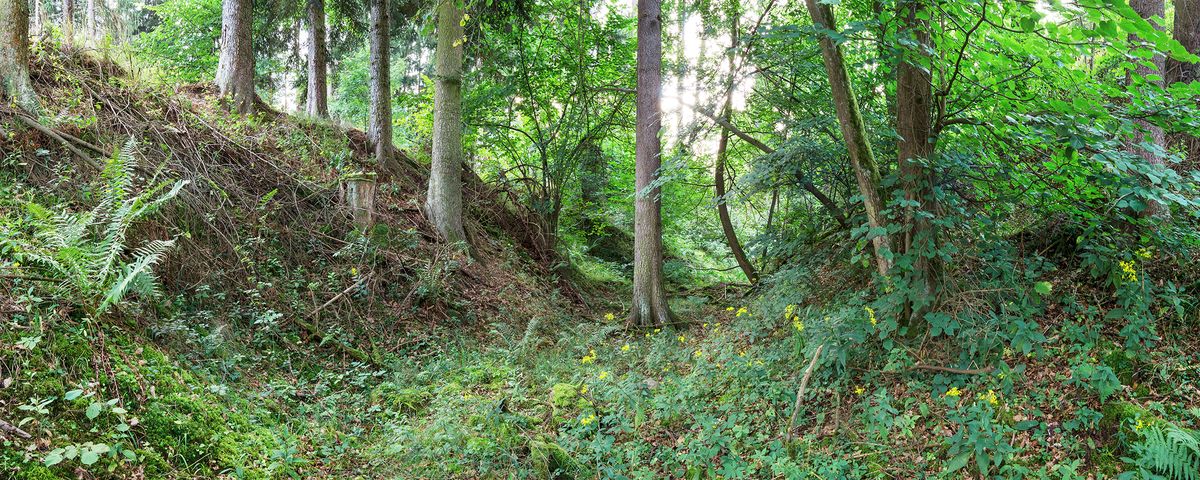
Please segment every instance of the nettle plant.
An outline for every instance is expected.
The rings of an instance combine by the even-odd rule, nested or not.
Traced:
[[[179,193],[188,181],[163,181],[141,189],[137,188],[134,154],[136,143],[131,139],[107,161],[102,173],[98,205],[86,212],[54,211],[38,203],[30,202],[25,204],[27,215],[19,225],[5,225],[0,235],[0,253],[12,259],[17,267],[37,272],[30,277],[56,281],[92,315],[100,314],[121,301],[130,293],[146,296],[157,295],[158,287],[152,268],[174,244],[174,239],[148,241],[133,250],[127,243],[127,233],[134,223],[148,217]]]

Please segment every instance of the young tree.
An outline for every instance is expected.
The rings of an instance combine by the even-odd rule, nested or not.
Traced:
[[[367,136],[375,151],[376,163],[383,168],[390,167],[392,144],[392,121],[390,75],[390,31],[389,0],[372,0],[370,8],[370,29],[369,33],[370,53],[370,101]]]
[[[670,323],[671,317],[663,280],[663,258],[660,189],[655,182],[661,162],[661,145],[659,136],[662,124],[660,102],[662,83],[662,27],[661,0],[638,0],[637,41],[636,136],[635,184],[636,188],[634,237],[634,278],[632,307],[629,320],[631,325],[643,327],[661,326]]]
[[[221,97],[231,100],[231,110],[241,114],[253,114],[257,97],[254,87],[255,59],[252,46],[253,0],[224,0],[222,8],[222,26],[217,73],[215,81]]]
[[[1166,165],[1164,159],[1157,154],[1155,150],[1141,147],[1141,143],[1150,143],[1160,146],[1165,146],[1165,135],[1163,129],[1144,119],[1136,119],[1134,136],[1126,146],[1127,151],[1139,156],[1148,164],[1158,166]],[[1163,28],[1155,19],[1164,17],[1164,0],[1131,0],[1130,5],[1137,14],[1148,21],[1157,29]],[[1150,76],[1160,74],[1164,71],[1165,59],[1163,55],[1155,54],[1150,61],[1151,67],[1142,62],[1138,62],[1135,71],[1136,75],[1141,78],[1149,85],[1162,86],[1162,80],[1151,80]],[[1162,206],[1157,204],[1152,204],[1143,213],[1148,216],[1160,213]],[[1130,43],[1139,43],[1142,41],[1135,35],[1130,35]],[[1127,84],[1132,86],[1133,74],[1127,74]]]
[[[311,116],[321,118],[328,118],[327,80],[328,52],[326,42],[326,31],[325,4],[324,0],[307,0],[306,5],[309,30],[308,55],[308,72],[306,113]]]
[[[90,38],[94,39],[98,36],[97,17],[97,0],[87,0],[86,6],[87,26],[87,34]]]
[[[934,177],[926,162],[930,161],[934,146],[931,125],[933,98],[929,62],[930,41],[927,0],[902,0],[899,9],[900,35],[910,40],[913,47],[906,50],[897,67],[896,94],[896,130],[900,138],[898,142],[899,171],[906,200],[918,206],[906,208],[904,218],[907,227],[901,248],[914,259],[906,282],[915,292],[909,297],[910,317],[902,318],[902,322],[919,319],[936,298],[941,268],[936,251],[938,244],[932,218],[938,207],[936,199],[932,197]]]
[[[428,189],[426,209],[429,219],[443,238],[449,242],[466,241],[462,217],[462,182],[463,163],[461,91],[463,56],[463,30],[464,16],[457,0],[440,0],[437,11],[435,66],[434,118],[431,172]]]
[[[37,95],[33,88],[29,71],[29,4],[27,0],[0,0],[0,100],[8,100],[36,115],[40,109]]]
[[[61,0],[60,5],[61,23],[64,39],[64,43],[71,45],[73,39],[74,29],[75,5],[74,0]]]
[[[820,34],[819,45],[830,82],[833,101],[860,193],[863,198],[868,224],[872,231],[876,265],[880,275],[887,275],[891,267],[890,254],[891,248],[889,238],[885,232],[885,219],[881,216],[882,202],[879,191],[880,177],[858,104],[839,44],[828,34]],[[805,0],[815,26],[821,30],[832,31],[836,26],[830,6],[817,0]]]
[[[757,283],[758,273],[743,250],[733,225],[726,200],[725,169],[727,163],[728,147],[730,130],[722,126],[719,137],[714,168],[714,183],[718,215],[727,244],[738,265],[750,283]],[[730,17],[730,31],[731,45],[727,52],[727,60],[729,72],[729,79],[720,116],[725,122],[729,122],[732,109],[732,98],[736,73],[736,51],[739,40],[739,22],[740,10],[735,0]]]
[[[1174,22],[1173,37],[1190,53],[1200,55],[1200,0],[1175,0],[1174,5]],[[1192,82],[1200,80],[1200,63],[1185,62],[1171,57],[1166,60],[1164,76],[1164,80],[1168,86],[1177,82]],[[1200,137],[1184,134],[1171,134],[1168,140],[1169,145],[1182,145],[1185,156],[1185,168],[1200,169]]]

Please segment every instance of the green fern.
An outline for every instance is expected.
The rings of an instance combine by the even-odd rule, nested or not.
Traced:
[[[1155,473],[1173,480],[1200,480],[1200,440],[1195,433],[1169,423],[1163,426],[1153,426],[1145,429],[1142,440],[1133,447],[1138,457],[1136,461],[1141,470]]]
[[[9,234],[0,239],[0,244],[13,253],[17,260],[38,269],[47,276],[62,280],[62,285],[74,296],[83,300],[87,307],[95,306],[94,313],[101,313],[122,300],[130,293],[151,297],[159,292],[152,268],[174,244],[174,240],[154,240],[130,252],[126,236],[133,223],[151,214],[178,194],[187,181],[160,182],[138,192],[136,185],[136,143],[131,139],[108,160],[101,174],[103,182],[99,203],[87,213],[55,212],[37,203],[28,203],[25,207],[33,222],[34,235]]]

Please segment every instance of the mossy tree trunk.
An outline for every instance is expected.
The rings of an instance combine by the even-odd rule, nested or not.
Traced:
[[[672,321],[664,285],[660,187],[654,186],[661,163],[661,143],[659,135],[662,127],[660,98],[662,86],[662,17],[660,0],[638,0],[637,46],[636,135],[634,259],[633,301],[629,320],[631,325],[642,327],[662,326]]]
[[[254,88],[255,61],[252,44],[253,0],[224,0],[222,8],[222,28],[218,67],[215,81],[221,97],[229,99],[231,110],[241,114],[253,114],[257,98]]]
[[[311,116],[321,118],[328,118],[327,86],[328,56],[326,37],[325,0],[307,0],[306,5],[309,31],[308,54],[308,73],[306,107],[306,113]]]
[[[0,100],[7,100],[36,115],[40,111],[39,100],[30,80],[29,63],[30,54],[29,43],[29,4],[27,0],[0,0]]]
[[[388,0],[371,0],[369,37],[370,51],[370,101],[367,136],[374,150],[376,163],[382,168],[387,168],[391,164],[392,136],[392,119],[390,77],[390,17]]]
[[[464,16],[456,0],[442,0],[437,9],[437,23],[435,61],[434,119],[431,172],[428,189],[426,211],[429,219],[443,239],[449,242],[466,241],[462,217],[462,184],[463,162],[461,92],[464,35],[463,28]]]
[[[882,215],[882,200],[879,192],[880,176],[868,138],[865,126],[840,47],[829,35],[820,34],[819,45],[831,86],[831,92],[841,131],[849,154],[850,162],[854,171],[859,191],[863,199],[867,220],[871,231],[877,269],[880,275],[887,276],[891,267],[891,249],[889,237],[886,233],[886,220]],[[816,0],[805,0],[815,26],[824,30],[834,30],[836,26],[831,7]]]

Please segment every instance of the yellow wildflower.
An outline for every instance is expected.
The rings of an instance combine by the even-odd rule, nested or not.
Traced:
[[[734,307],[730,306],[731,307],[727,307],[726,310],[727,311],[731,312],[735,310]]]
[[[856,386],[854,389],[854,394],[860,396],[864,394],[866,389],[862,386]]]
[[[588,387],[585,385],[581,387],[580,392],[579,390],[580,395],[583,395],[587,393],[588,391]]]
[[[651,336],[651,334],[650,333],[646,333],[645,336],[646,338],[650,338]]]
[[[1127,281],[1132,282],[1136,282],[1138,278],[1136,270],[1134,266],[1134,261],[1123,260],[1118,263],[1122,271],[1122,277]]]
[[[1144,419],[1139,418],[1136,423],[1134,427],[1135,431],[1139,431],[1143,429],[1149,425],[1143,420]]]
[[[615,316],[614,314],[610,312],[611,313],[606,313],[604,318],[608,321],[613,321],[615,320]]]
[[[746,355],[746,351],[744,350],[740,350],[738,354],[739,357],[745,357]]]
[[[957,397],[961,396],[961,390],[957,387],[951,387],[945,394],[945,396],[950,397]]]
[[[587,417],[585,417],[581,419],[580,420],[581,425],[585,426],[589,425],[594,422],[596,418],[594,414],[592,414]]]
[[[704,355],[703,354],[702,350],[698,349],[693,353],[693,357],[698,358],[702,357]]]
[[[873,326],[876,326],[878,322],[875,312],[872,308],[868,306],[864,306],[864,310],[867,312],[870,324]]]
[[[707,329],[709,327],[709,323],[705,322],[704,324],[703,322],[702,328]]]
[[[656,328],[655,330],[654,328],[654,333],[656,334],[661,332],[661,328]]]
[[[735,315],[736,317],[740,317],[744,315],[749,315],[748,309],[745,307],[741,307],[736,311]]]
[[[357,268],[355,267],[351,267],[350,271],[351,275],[357,275],[358,273]]]
[[[586,355],[580,359],[580,363],[585,365],[594,363],[596,359],[596,353],[594,349],[590,349],[588,355]]]
[[[1146,260],[1152,258],[1153,254],[1151,250],[1147,247],[1145,247],[1136,252],[1137,257]]]
[[[797,315],[792,318],[792,324],[795,329],[799,332],[803,332],[805,326],[803,322],[802,323]]]
[[[606,371],[601,371],[599,375],[599,380],[605,380],[609,375],[609,371],[605,370]]]
[[[989,389],[986,393],[979,394],[978,397],[979,398],[986,401],[990,404],[994,406],[999,405],[999,399],[997,394],[993,390]]]
[[[679,342],[682,343],[684,343],[686,339],[685,336],[681,335],[677,337]]]
[[[626,352],[630,351],[631,347],[631,346],[627,343],[621,347],[621,351]]]

